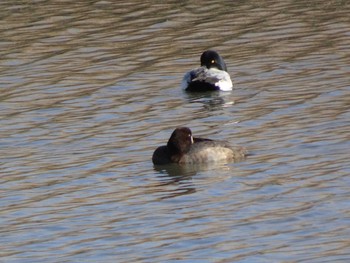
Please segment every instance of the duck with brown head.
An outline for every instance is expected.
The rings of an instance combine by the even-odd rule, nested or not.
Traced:
[[[154,164],[159,165],[172,163],[185,164],[196,164],[216,162],[229,162],[239,160],[244,158],[247,152],[244,147],[236,146],[232,146],[227,142],[193,137],[190,129],[186,127],[179,127],[174,130],[166,146],[160,146],[153,152],[152,160]]]

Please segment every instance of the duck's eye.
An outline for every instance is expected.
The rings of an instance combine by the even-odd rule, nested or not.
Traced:
[[[214,64],[215,62],[215,60],[211,60],[211,63]]]

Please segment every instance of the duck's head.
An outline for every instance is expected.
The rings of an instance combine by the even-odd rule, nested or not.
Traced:
[[[200,59],[201,63],[201,66],[204,66],[208,68],[208,69],[213,68],[218,68],[216,69],[227,71],[226,65],[223,59],[216,51],[212,50],[208,50],[204,52],[203,52]]]
[[[167,144],[168,149],[174,153],[180,154],[184,154],[190,151],[191,146],[194,142],[192,135],[192,133],[190,129],[186,127],[179,127],[174,130]]]

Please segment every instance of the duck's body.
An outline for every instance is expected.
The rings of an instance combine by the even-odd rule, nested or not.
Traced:
[[[189,91],[196,91],[194,92],[203,91],[216,91],[214,90],[228,91],[232,90],[232,82],[230,76],[227,72],[226,64],[222,58],[217,52],[212,50],[204,51],[201,57],[201,66],[186,73],[183,78],[181,86],[184,90]]]
[[[157,148],[153,154],[152,160],[155,165],[174,163],[183,164],[199,164],[221,162],[229,162],[241,159],[246,155],[246,151],[243,147],[237,146],[231,146],[227,141],[217,141],[201,138],[193,138],[190,128],[182,127],[176,129],[172,134],[166,146],[161,146]]]

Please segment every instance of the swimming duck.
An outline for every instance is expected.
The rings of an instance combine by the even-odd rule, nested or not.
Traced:
[[[159,165],[172,163],[185,164],[200,164],[216,162],[228,162],[243,159],[247,152],[245,148],[238,146],[232,146],[227,142],[193,137],[190,129],[186,127],[179,127],[174,130],[166,145],[158,147],[153,153],[152,160],[155,165]]]
[[[183,78],[181,86],[184,90],[189,91],[197,91],[195,92],[204,91],[213,91],[215,90],[228,91],[232,90],[232,82],[230,76],[227,72],[226,64],[223,59],[216,51],[212,50],[208,50],[203,52],[200,59],[201,66],[186,73]]]

